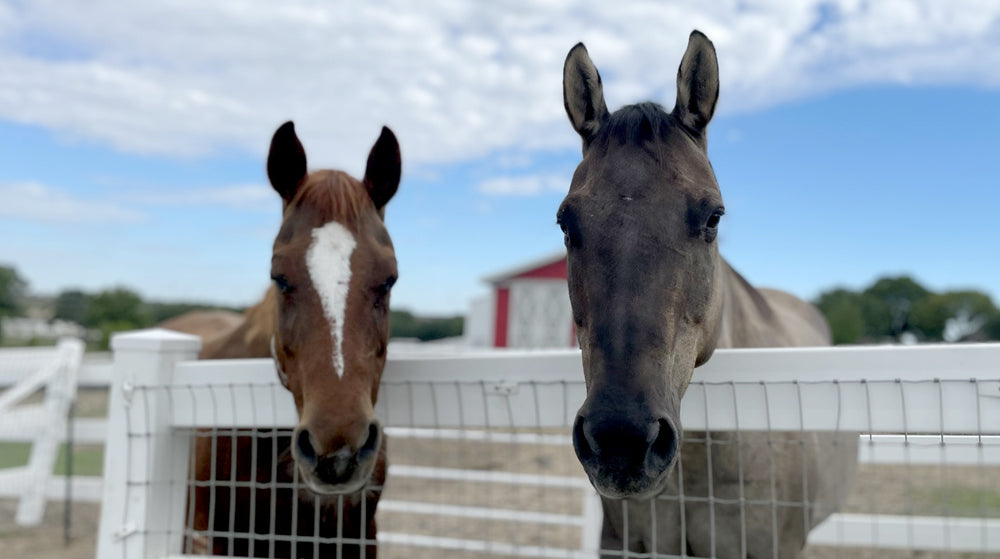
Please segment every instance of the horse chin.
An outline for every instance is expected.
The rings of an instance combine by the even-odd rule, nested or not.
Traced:
[[[643,474],[639,476],[623,476],[605,471],[592,472],[587,470],[588,477],[592,485],[599,495],[604,498],[613,499],[647,500],[655,497],[664,491],[673,468],[672,464],[657,476],[651,476]]]
[[[360,468],[352,480],[345,482],[333,484],[325,482],[313,473],[305,471],[301,466],[297,466],[300,478],[304,481],[309,490],[318,495],[325,496],[353,494],[358,492],[365,488],[372,473],[369,468],[367,473],[360,471],[366,468]]]

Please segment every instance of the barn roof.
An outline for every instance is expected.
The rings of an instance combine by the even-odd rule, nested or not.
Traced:
[[[530,261],[483,278],[484,282],[495,285],[519,278],[566,278],[566,253],[564,249],[545,257]]]

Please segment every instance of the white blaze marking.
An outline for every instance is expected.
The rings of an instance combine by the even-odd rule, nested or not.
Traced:
[[[312,230],[312,241],[306,255],[306,261],[312,283],[320,298],[324,312],[330,324],[333,347],[333,365],[338,377],[342,378],[344,371],[344,361],[342,349],[344,317],[351,276],[350,258],[357,244],[353,236],[341,223],[331,222]]]

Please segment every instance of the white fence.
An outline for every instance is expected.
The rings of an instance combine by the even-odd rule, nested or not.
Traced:
[[[976,480],[986,496],[976,517],[951,511],[947,502],[934,510],[865,511],[837,514],[810,535],[810,544],[997,554],[1000,550],[1000,503],[990,501],[1000,489],[1000,345],[986,345],[718,351],[709,364],[697,371],[681,412],[686,430],[842,430],[863,432],[859,461],[870,466],[905,465],[905,477],[922,468],[942,477],[947,471]],[[392,357],[386,369],[378,410],[390,439],[390,488],[394,484],[465,484],[506,498],[518,488],[542,501],[568,500],[561,510],[528,510],[493,502],[485,506],[440,498],[426,500],[391,493],[381,500],[379,541],[381,557],[412,556],[423,548],[436,556],[449,550],[508,556],[595,557],[601,508],[578,468],[551,473],[520,473],[460,464],[445,452],[433,465],[410,459],[407,449],[444,448],[442,441],[453,441],[461,456],[491,448],[498,463],[527,449],[550,449],[573,462],[568,428],[584,395],[578,351]],[[104,497],[98,558],[169,557],[181,554],[191,427],[289,428],[297,421],[290,395],[276,383],[272,364],[268,360],[194,361],[198,342],[163,331],[131,334],[117,338],[106,451]],[[554,542],[549,539],[502,541],[506,534],[472,529],[459,537],[421,532],[392,515],[422,515],[430,523],[463,523],[481,527],[510,524],[555,532],[566,529],[577,535]],[[98,367],[80,371],[92,383],[100,384],[105,372]],[[90,421],[87,438],[98,439],[105,429],[102,420]],[[1,420],[0,433],[25,440],[25,434],[7,433]]]
[[[992,345],[749,350],[718,351],[709,364],[698,370],[683,403],[682,420],[686,430],[851,431],[864,432],[859,458],[863,464],[898,464],[949,467],[967,465],[989,470],[1000,462],[1000,345]],[[189,438],[195,428],[288,428],[297,421],[291,396],[277,385],[272,363],[267,360],[195,361],[198,341],[173,333],[150,331],[117,336],[105,466],[105,486],[98,558],[170,557],[182,554],[189,461]],[[390,437],[546,445],[569,448],[568,428],[584,395],[579,352],[558,351],[391,358],[387,366],[377,410]],[[380,526],[379,545],[484,552],[511,556],[596,557],[600,510],[581,475],[536,475],[407,464],[390,448],[390,479],[453,479],[506,486],[571,487],[580,491],[577,513],[558,514],[384,498],[379,512],[405,512],[473,520],[574,526],[579,532],[576,547],[513,544],[484,539],[437,536],[403,532],[384,522]],[[928,514],[836,514],[809,536],[811,544],[1000,553],[1000,512],[986,504],[993,517],[969,518]],[[1000,481],[989,476],[987,486],[995,490]]]
[[[66,434],[67,417],[75,395],[78,371],[83,353],[83,342],[73,339],[64,339],[54,348],[7,349],[0,353],[0,370],[18,379],[0,393],[0,441],[23,441],[32,443],[28,465],[21,467],[10,467],[0,470],[0,496],[19,498],[16,522],[22,525],[36,525],[41,522],[46,502],[50,494],[52,473],[58,453],[58,446]],[[27,399],[40,391],[44,397],[39,403],[25,403]]]

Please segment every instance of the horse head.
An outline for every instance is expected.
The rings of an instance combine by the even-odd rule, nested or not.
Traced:
[[[721,321],[722,296],[720,274],[723,266],[715,243],[724,204],[707,154],[706,127],[713,114],[718,94],[718,67],[714,47],[705,35],[693,31],[678,71],[676,104],[670,113],[655,103],[632,104],[610,114],[604,100],[600,76],[582,43],[570,50],[564,66],[564,102],[569,119],[583,140],[583,156],[556,216],[567,246],[569,290],[576,330],[583,357],[587,397],[576,418],[573,433],[575,450],[596,489],[606,497],[647,497],[663,490],[680,448],[680,402],[696,366],[706,362],[714,350]]]
[[[370,153],[364,178],[360,181],[339,170],[307,171],[305,152],[290,121],[279,128],[272,139],[267,165],[270,182],[283,199],[283,222],[274,242],[271,268],[272,294],[276,298],[277,318],[271,349],[282,383],[293,393],[299,417],[292,439],[292,455],[303,480],[317,494],[351,493],[362,488],[373,472],[382,444],[382,432],[373,410],[385,361],[389,326],[389,294],[398,274],[393,246],[384,223],[384,208],[399,186],[401,163],[397,140],[389,129],[385,127]]]

